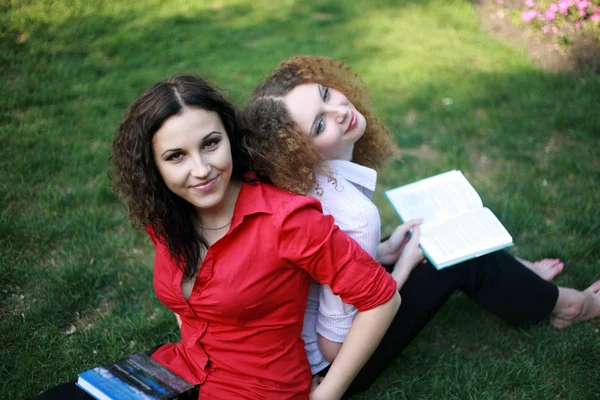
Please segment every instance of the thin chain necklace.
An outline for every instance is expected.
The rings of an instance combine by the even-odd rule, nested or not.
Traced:
[[[200,225],[200,228],[203,230],[219,230],[224,228],[228,226],[232,221],[233,217],[227,222],[227,223],[220,227],[213,228],[209,228],[202,225]]]

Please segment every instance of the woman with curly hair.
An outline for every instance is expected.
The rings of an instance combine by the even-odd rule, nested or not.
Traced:
[[[244,113],[245,121],[253,133],[245,138],[253,154],[253,169],[267,176],[275,185],[298,194],[309,194],[321,200],[324,213],[333,215],[336,223],[368,252],[388,268],[397,282],[403,302],[379,346],[348,389],[346,396],[366,390],[375,379],[411,341],[443,305],[454,291],[461,290],[474,301],[512,324],[524,327],[551,317],[553,325],[562,329],[576,320],[587,320],[600,315],[600,280],[583,292],[559,287],[549,282],[563,269],[560,260],[547,259],[534,263],[516,259],[504,251],[499,251],[438,271],[430,264],[422,262],[424,256],[418,247],[420,221],[409,221],[398,227],[389,239],[380,244],[380,216],[370,198],[376,186],[376,169],[398,154],[398,150],[386,126],[376,120],[368,109],[368,97],[358,75],[341,62],[322,57],[300,56],[282,62],[253,92]],[[337,296],[337,290],[326,285],[312,284],[302,334],[316,384],[329,374],[327,367],[337,356],[354,317],[356,310]]]
[[[365,252],[333,223],[333,218],[322,214],[319,202],[309,197],[296,195],[261,181],[246,171],[250,163],[242,145],[244,130],[238,121],[236,110],[223,96],[200,78],[180,76],[156,84],[139,96],[129,107],[125,118],[118,128],[112,149],[113,185],[120,191],[134,224],[144,227],[155,245],[154,286],[158,298],[176,314],[182,341],[163,345],[152,357],[194,385],[200,385],[201,398],[227,399],[264,398],[293,399],[308,398],[312,377],[306,358],[301,332],[308,291],[312,279],[330,285],[347,302],[354,305],[359,311],[336,363],[331,366],[330,376],[311,394],[312,398],[339,398],[381,339],[400,303],[394,280]]]

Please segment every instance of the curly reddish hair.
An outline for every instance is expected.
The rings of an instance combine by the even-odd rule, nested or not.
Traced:
[[[316,185],[316,173],[324,173],[323,157],[314,147],[307,136],[293,120],[284,102],[284,96],[297,86],[306,83],[317,83],[341,91],[365,118],[367,123],[365,134],[355,143],[352,161],[371,168],[378,169],[391,159],[399,155],[399,150],[387,127],[378,121],[369,110],[370,97],[359,75],[343,62],[324,57],[314,56],[297,56],[281,62],[253,92],[243,114],[245,122],[251,132],[243,139],[252,157],[252,166],[255,171],[269,178],[271,182],[277,186],[298,194],[308,194]]]
[[[152,229],[156,235],[169,249],[172,258],[180,265],[186,279],[193,277],[197,272],[203,249],[208,247],[206,240],[197,230],[194,224],[199,218],[192,205],[175,194],[168,189],[155,163],[152,142],[155,134],[167,119],[183,112],[185,107],[193,107],[217,113],[223,124],[230,142],[233,162],[232,179],[242,181],[249,165],[249,158],[241,143],[241,139],[245,131],[239,121],[237,109],[221,94],[202,78],[191,76],[176,76],[167,80],[159,82],[142,93],[128,108],[124,119],[118,127],[112,146],[110,177],[113,188],[119,191],[134,226],[142,225]]]

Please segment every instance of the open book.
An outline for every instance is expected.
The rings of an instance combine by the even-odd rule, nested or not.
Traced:
[[[428,259],[438,270],[512,245],[512,237],[497,218],[488,208],[484,208],[480,196],[460,171],[454,170],[387,191],[386,195],[400,217],[404,221],[422,218],[420,246]]]

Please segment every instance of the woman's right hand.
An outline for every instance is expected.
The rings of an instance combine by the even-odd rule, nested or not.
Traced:
[[[376,259],[383,265],[391,265],[397,263],[411,237],[409,234],[410,230],[419,225],[424,221],[421,219],[412,219],[398,226],[386,241],[382,242],[377,249]]]
[[[420,228],[420,223],[415,224],[412,230],[412,235],[404,246],[401,254],[393,269],[392,274],[398,285],[398,291],[401,288],[408,278],[413,269],[425,259],[424,255],[419,246],[420,237],[421,233]]]
[[[422,251],[419,246],[420,237],[421,233],[420,228],[420,224],[414,224],[412,230],[412,235],[406,243],[398,260],[395,265],[404,268],[408,268],[411,270],[417,265],[423,261],[425,257]]]

